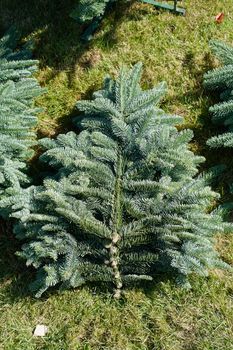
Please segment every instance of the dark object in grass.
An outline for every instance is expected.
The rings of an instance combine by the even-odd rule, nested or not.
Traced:
[[[183,15],[187,14],[186,13],[186,11],[184,8],[178,7],[178,2],[182,0],[170,0],[168,1],[173,2],[173,5],[168,4],[163,2],[152,0],[140,0],[141,2],[150,4],[156,7],[157,8],[167,10],[172,12],[176,14]]]
[[[81,0],[75,9],[71,13],[71,17],[78,21],[78,22],[83,23],[88,22],[88,27],[85,29],[81,38],[85,42],[90,41],[93,37],[93,35],[98,28],[103,18],[106,11],[113,3],[118,0],[90,0],[92,1],[86,0]],[[167,10],[171,11],[176,14],[185,15],[185,9],[177,6],[178,0],[172,0],[173,5],[163,3],[158,1],[150,0],[139,0],[142,2],[150,4],[158,8]],[[124,0],[127,1],[129,0]]]

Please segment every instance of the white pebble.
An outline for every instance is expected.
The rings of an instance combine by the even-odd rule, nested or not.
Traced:
[[[44,325],[37,325],[34,331],[33,335],[36,336],[41,337],[45,336],[46,332],[47,334],[48,328]]]

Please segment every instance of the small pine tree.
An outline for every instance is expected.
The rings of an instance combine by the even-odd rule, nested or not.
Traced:
[[[120,296],[123,287],[132,285],[141,281],[149,281],[159,273],[171,273],[176,275],[178,283],[189,286],[187,276],[193,272],[206,277],[209,269],[216,267],[226,268],[227,264],[220,260],[214,248],[214,233],[224,231],[220,212],[208,213],[208,209],[217,195],[206,186],[204,178],[196,177],[198,164],[204,161],[203,157],[195,156],[189,149],[188,144],[192,137],[192,131],[186,130],[178,132],[175,126],[182,121],[181,117],[168,115],[157,107],[166,90],[166,84],[162,83],[153,89],[144,91],[140,88],[141,64],[136,64],[132,70],[122,69],[117,79],[106,78],[103,90],[94,93],[93,100],[77,102],[79,110],[84,112],[83,117],[77,119],[78,126],[84,130],[78,135],[73,132],[58,136],[56,140],[44,139],[40,142],[46,151],[40,159],[54,169],[56,174],[45,179],[43,186],[32,186],[14,196],[1,201],[0,205],[5,208],[11,206],[19,223],[15,228],[16,235],[25,242],[19,255],[27,260],[27,265],[33,265],[38,271],[36,280],[31,286],[39,296],[50,287],[59,284],[63,287],[76,287],[88,282],[111,284],[114,288],[116,297]]]
[[[0,198],[12,192],[14,188],[19,189],[21,183],[28,182],[28,178],[23,169],[26,167],[25,160],[33,155],[31,148],[35,143],[35,132],[33,129],[38,121],[35,115],[40,110],[33,107],[33,102],[34,98],[41,94],[42,90],[35,79],[29,78],[35,70],[37,65],[37,61],[31,60],[29,48],[27,44],[21,51],[13,51],[17,42],[18,35],[13,27],[0,41],[0,137]]]
[[[71,13],[71,17],[75,19],[82,23],[86,22],[91,21],[95,18],[101,17],[105,12],[107,5],[112,2],[114,2],[117,0],[80,0],[79,3]]]
[[[16,81],[23,78],[31,76],[33,72],[37,71],[37,66],[38,62],[31,59],[31,42],[27,42],[21,50],[14,51],[17,45],[19,37],[19,34],[15,28],[16,27],[11,27],[9,31],[0,39],[0,84],[10,80]]]
[[[205,74],[204,79],[204,87],[208,90],[212,92],[218,92],[221,101],[210,108],[210,112],[212,115],[212,119],[215,124],[225,126],[225,132],[220,135],[213,137],[208,141],[208,145],[214,148],[217,148],[223,146],[229,147],[233,147],[233,47],[228,46],[224,43],[217,41],[211,41],[211,47],[213,51],[220,60],[222,62],[223,66],[215,69]]]

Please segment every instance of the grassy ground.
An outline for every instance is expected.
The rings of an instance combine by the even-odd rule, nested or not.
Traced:
[[[213,164],[222,154],[210,154],[205,146],[206,139],[217,131],[211,126],[207,108],[212,102],[202,89],[202,78],[204,73],[215,66],[216,62],[209,51],[208,43],[211,38],[223,39],[228,42],[233,42],[232,22],[233,18],[233,0],[185,0],[189,12],[185,18],[175,16],[169,13],[155,11],[152,7],[135,2],[132,6],[119,6],[113,14],[107,16],[100,30],[91,43],[84,45],[79,41],[80,28],[68,15],[75,1],[58,1],[0,0],[0,31],[3,32],[11,23],[15,23],[21,30],[25,38],[35,38],[35,57],[40,60],[40,68],[38,78],[42,85],[47,87],[48,93],[40,98],[36,103],[45,109],[40,116],[38,131],[39,136],[51,135],[71,129],[71,117],[76,114],[75,107],[76,99],[90,97],[92,91],[100,87],[103,78],[107,73],[115,74],[120,64],[132,64],[140,60],[144,62],[143,85],[149,87],[165,79],[169,87],[167,96],[162,105],[166,110],[185,116],[185,126],[193,129],[195,135],[192,149],[208,156],[208,164]],[[0,239],[0,349],[13,350],[101,350],[233,350],[233,276],[216,271],[206,280],[193,278],[193,289],[189,292],[178,289],[172,282],[159,281],[148,291],[135,290],[127,292],[123,301],[114,301],[110,295],[86,288],[74,291],[52,292],[42,300],[37,300],[28,295],[26,287],[30,277],[22,264],[14,258],[15,243],[9,228],[2,224]],[[227,262],[233,262],[233,238],[225,238],[218,241],[218,248]],[[49,327],[48,335],[42,339],[32,338],[32,331],[39,322]],[[225,12],[225,21],[220,25],[215,24],[214,17],[220,11]]]

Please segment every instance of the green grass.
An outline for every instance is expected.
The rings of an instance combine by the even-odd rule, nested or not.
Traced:
[[[183,290],[176,288],[170,283],[158,283],[151,292],[147,294],[138,290],[127,291],[124,301],[116,301],[108,294],[95,293],[86,288],[80,291],[69,291],[56,293],[43,300],[36,301],[29,297],[23,297],[15,299],[15,288],[12,295],[12,288],[9,282],[2,288],[0,307],[2,312],[0,325],[2,344],[2,349],[27,350],[49,349],[60,350],[77,349],[142,350],[163,349],[184,350],[195,350],[232,349],[232,321],[233,317],[232,292],[232,279],[225,281],[219,277],[213,277],[208,280],[194,280],[194,289],[188,293]],[[32,332],[35,325],[43,323],[49,327],[48,335],[44,339],[32,338]]]
[[[45,109],[41,114],[38,129],[39,136],[52,135],[69,130],[72,126],[71,117],[76,114],[75,103],[79,98],[89,98],[92,92],[101,86],[103,77],[109,73],[115,75],[120,64],[132,64],[140,60],[144,62],[143,85],[148,88],[165,79],[169,88],[163,107],[168,111],[182,115],[185,119],[185,127],[193,128],[195,137],[192,146],[195,151],[208,157],[207,165],[214,164],[223,154],[211,154],[205,146],[206,139],[217,131],[210,123],[208,109],[213,101],[203,92],[202,85],[203,74],[218,64],[210,53],[208,43],[211,38],[222,39],[229,43],[233,41],[232,23],[233,19],[233,0],[218,1],[214,0],[189,0],[185,2],[188,10],[187,17],[179,17],[167,12],[157,12],[152,7],[135,2],[130,6],[121,5],[114,13],[107,16],[91,44],[82,45],[79,40],[80,28],[68,15],[75,1],[23,0],[0,0],[0,29],[1,33],[13,22],[22,30],[24,38],[33,38],[35,42],[35,57],[40,60],[39,81],[49,91],[36,102]],[[88,288],[71,291],[53,291],[40,300],[34,299],[27,291],[27,286],[32,274],[13,256],[17,245],[8,228],[2,224],[0,238],[0,349],[13,350],[101,350],[233,350],[233,278],[230,274],[216,271],[207,279],[193,277],[193,289],[188,292],[177,288],[172,281],[158,281],[148,291],[136,290],[127,291],[124,300],[115,302],[110,294]],[[218,241],[218,248],[226,261],[233,263],[233,240],[230,236]],[[32,336],[33,328],[40,323],[47,325],[50,329],[45,338],[39,339]],[[225,14],[225,21],[218,26],[214,20],[215,15],[222,10]]]

